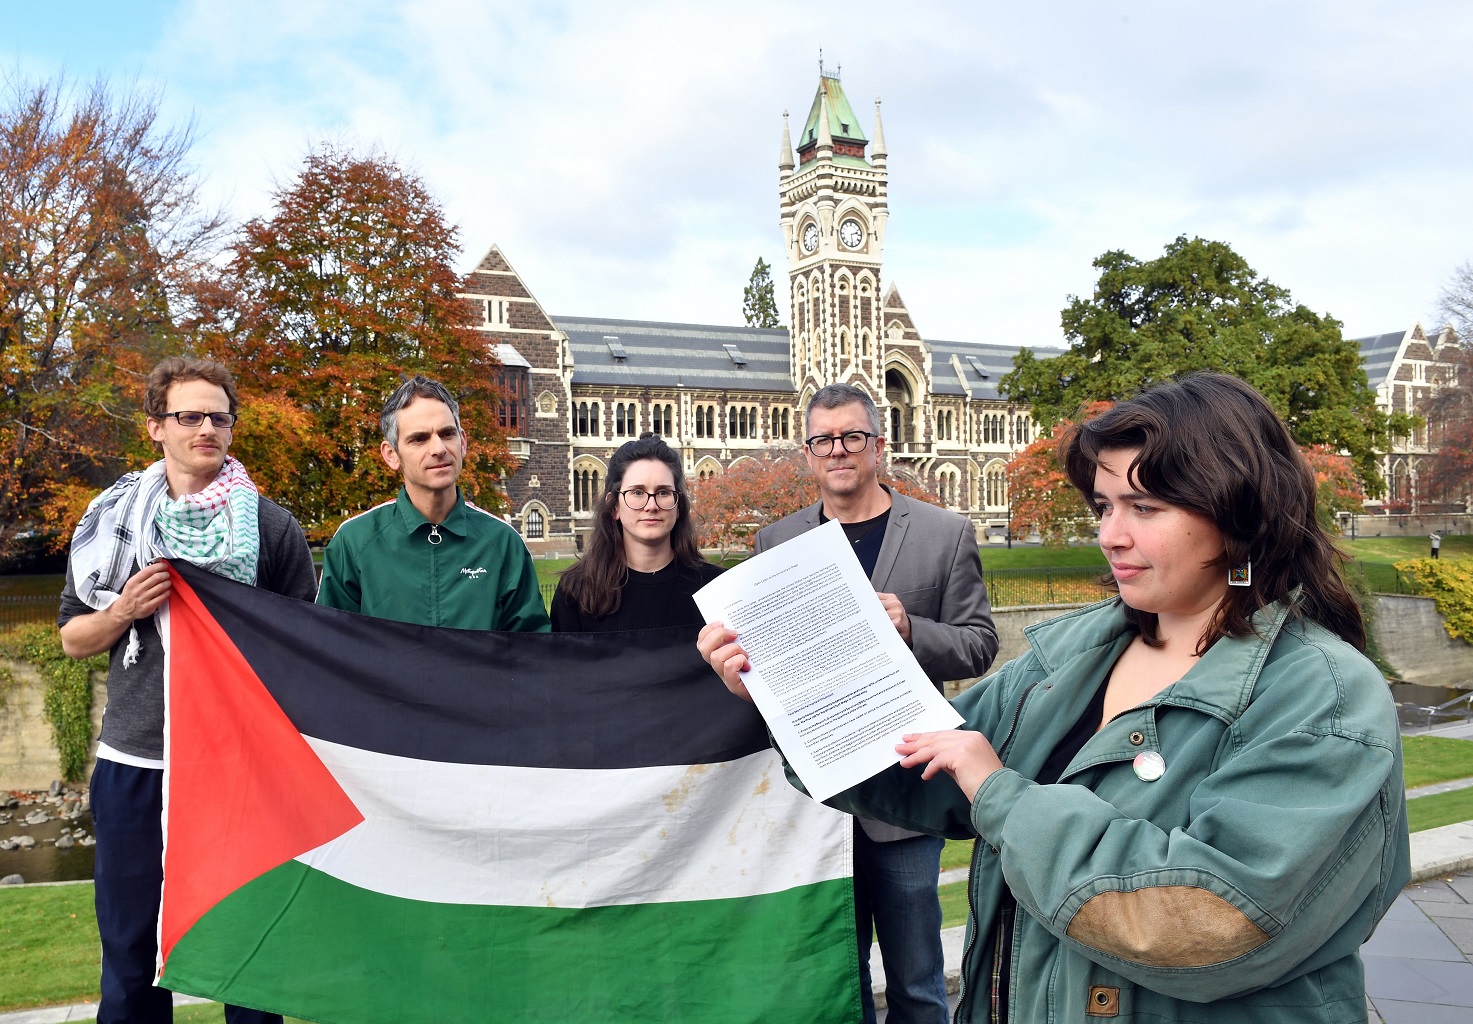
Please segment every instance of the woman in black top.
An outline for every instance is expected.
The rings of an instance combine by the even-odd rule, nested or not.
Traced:
[[[600,632],[702,624],[703,620],[691,596],[723,569],[702,559],[696,541],[680,458],[659,436],[648,432],[620,447],[612,457],[586,554],[562,574],[550,608],[553,631]]]

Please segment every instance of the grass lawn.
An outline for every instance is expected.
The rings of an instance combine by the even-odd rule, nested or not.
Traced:
[[[1450,780],[1473,777],[1473,742],[1437,736],[1403,737],[1404,773],[1407,788],[1412,788]]]
[[[967,881],[961,881],[938,887],[938,895],[943,913],[942,928],[964,925],[967,920],[969,910],[968,906]]]
[[[1418,798],[1408,801],[1409,831],[1416,832],[1473,819],[1473,787],[1446,793]]]
[[[1409,558],[1426,557],[1430,556],[1430,542],[1428,536],[1358,538],[1353,541],[1341,537],[1341,544],[1354,558],[1361,561],[1388,564]],[[1473,556],[1473,535],[1445,535],[1442,540],[1440,557],[1456,557]]]
[[[60,594],[65,578],[62,574],[40,575],[0,576],[0,596],[43,596],[54,597]]]
[[[946,844],[941,857],[941,869],[969,868],[973,849],[973,841],[967,840],[947,840]]]
[[[984,569],[992,570],[1001,569],[1047,568],[1107,566],[1107,562],[1099,546],[1093,545],[1058,548],[1031,547],[1016,545],[1010,550],[1004,545],[983,544],[979,550]]]
[[[0,1012],[55,1003],[67,1003],[98,999],[100,960],[91,884],[48,887],[0,888],[0,979]]]

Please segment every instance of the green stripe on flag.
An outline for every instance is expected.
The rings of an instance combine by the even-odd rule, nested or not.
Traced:
[[[773,894],[727,899],[570,909],[447,904],[404,899],[361,889],[293,860],[240,888],[207,913],[173,948],[161,984],[173,990],[337,1024],[408,1024],[415,1021],[630,1022],[825,1024],[860,1020],[852,887],[848,878],[811,884]]]

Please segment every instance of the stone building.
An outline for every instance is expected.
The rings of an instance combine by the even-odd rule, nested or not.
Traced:
[[[787,258],[791,329],[779,330],[548,314],[499,248],[494,246],[465,280],[465,295],[478,308],[482,330],[501,355],[503,383],[512,395],[501,416],[521,468],[506,481],[512,521],[534,550],[567,549],[585,531],[601,491],[608,459],[621,443],[651,429],[678,447],[692,479],[721,474],[739,460],[802,442],[801,410],[817,388],[839,380],[867,388],[881,410],[892,464],[916,475],[949,506],[973,518],[981,534],[1000,534],[1009,519],[1005,463],[1036,435],[1027,408],[1009,403],[996,389],[1020,345],[933,340],[922,337],[898,290],[881,276],[888,189],[887,154],[877,100],[872,141],[866,137],[836,75],[822,74],[795,151],[785,113],[779,160],[778,219]],[[1059,350],[1034,349],[1043,358]]]
[[[1452,381],[1457,371],[1460,339],[1449,325],[1430,335],[1419,322],[1405,330],[1356,339],[1370,383],[1376,393],[1378,406],[1386,411],[1422,415],[1428,398],[1441,386]],[[1384,499],[1367,501],[1367,511],[1417,515],[1467,512],[1468,495],[1439,493],[1425,477],[1440,444],[1439,424],[1430,422],[1415,428],[1409,435],[1395,437],[1390,451],[1382,457],[1380,469],[1388,487]]]

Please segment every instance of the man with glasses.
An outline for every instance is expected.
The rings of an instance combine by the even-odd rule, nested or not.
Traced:
[[[879,412],[867,392],[849,384],[831,384],[816,392],[806,411],[806,456],[822,500],[758,532],[754,554],[789,540],[837,518],[894,625],[934,684],[982,675],[993,661],[999,645],[983,580],[974,528],[967,518],[892,491],[878,480],[885,445]],[[945,1024],[948,1017],[940,936],[941,913],[936,891],[943,840],[870,820],[856,819],[854,873],[864,1021],[875,1022],[868,958],[873,926],[884,960],[889,1024]],[[703,629],[698,646],[707,660],[729,686],[736,687],[747,660],[733,633],[717,622]]]
[[[58,620],[64,651],[75,659],[109,651],[108,697],[89,795],[95,833],[95,902],[102,949],[101,997],[97,1019],[105,1024],[164,1024],[172,1019],[172,994],[152,984],[156,963],[156,935],[162,880],[162,800],[165,653],[153,617],[169,598],[171,585],[164,559],[186,560],[217,574],[297,599],[312,601],[316,581],[306,539],[293,516],[259,493],[241,464],[228,455],[239,402],[230,372],[212,360],[176,358],[163,360],[148,376],[144,403],[147,431],[164,456],[145,470],[127,474],[91,502],[73,537]],[[227,1005],[224,1018],[232,1024],[281,1024],[281,1016]]]
[[[396,498],[343,522],[326,549],[317,603],[370,616],[426,625],[485,630],[547,632],[550,628],[531,558],[520,535],[504,521],[466,501],[457,486],[467,448],[456,401],[441,383],[418,375],[397,388],[386,401],[380,416],[382,459],[404,479]]]

